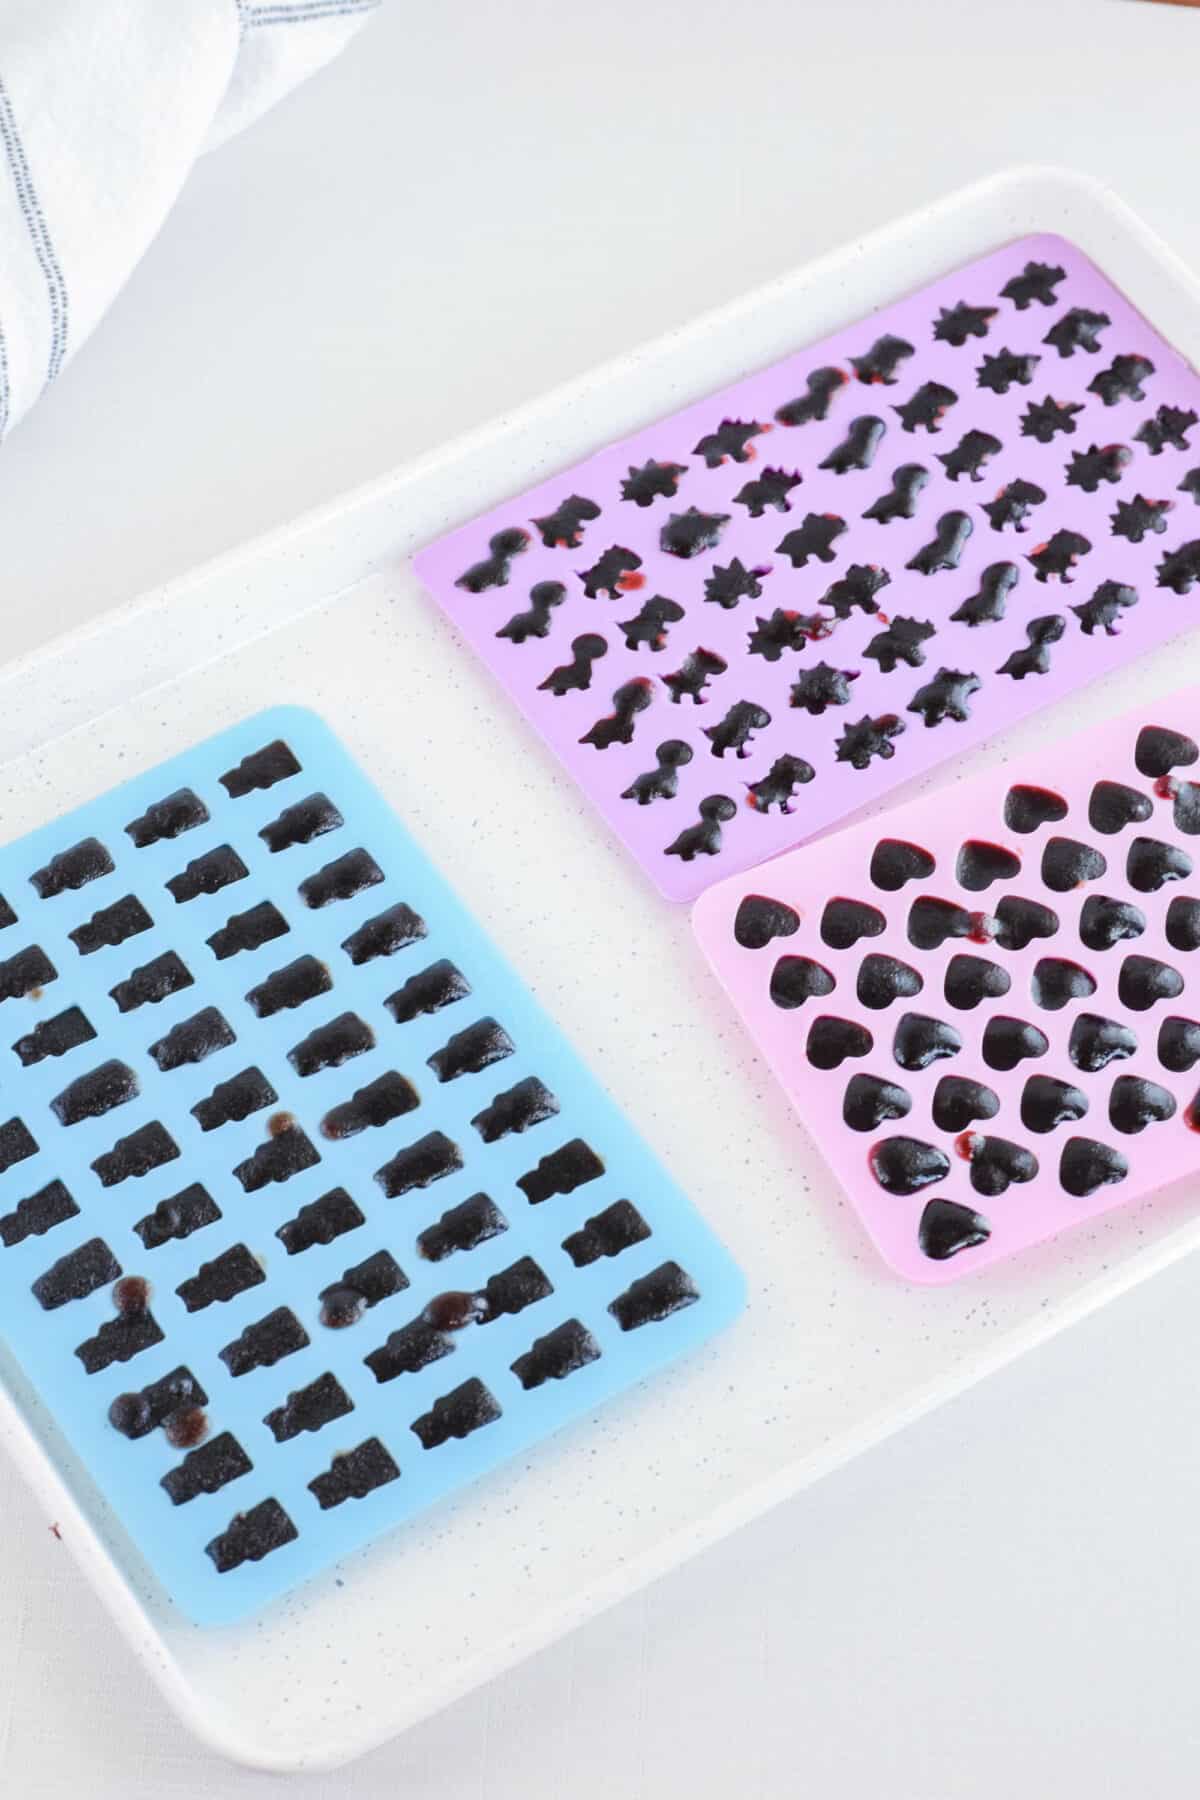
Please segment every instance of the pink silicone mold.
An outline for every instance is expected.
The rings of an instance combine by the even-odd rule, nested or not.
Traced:
[[[1200,688],[1078,736],[1064,746],[806,847],[709,890],[694,910],[695,929],[705,952],[887,1262],[904,1277],[929,1283],[953,1279],[1193,1172],[1200,1160],[1197,1105],[1200,1076],[1200,748],[1190,734],[1200,716]]]
[[[421,578],[666,896],[682,900],[827,828],[894,786],[1193,623],[1193,582],[1200,577],[1200,474],[1187,453],[1200,399],[1200,378],[1078,249],[1056,236],[1035,236],[1012,243],[841,332],[614,445],[435,543],[416,559]]]

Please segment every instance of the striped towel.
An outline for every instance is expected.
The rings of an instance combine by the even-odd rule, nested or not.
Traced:
[[[161,225],[197,156],[243,128],[333,55],[364,22],[381,0],[0,0],[0,437],[32,405],[97,322]]]

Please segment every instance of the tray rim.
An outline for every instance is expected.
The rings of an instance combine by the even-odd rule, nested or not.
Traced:
[[[1090,206],[1140,246],[1200,309],[1200,283],[1186,262],[1104,182],[1049,162],[1010,165],[942,195],[632,349],[608,359],[517,407],[109,610],[0,667],[0,697],[10,685],[45,679],[98,641],[135,643],[151,680],[128,678],[125,693],[109,697],[99,710],[68,690],[67,716],[10,744],[0,735],[0,758],[34,750],[100,718],[121,701],[224,657],[236,646],[226,640],[192,661],[186,645],[212,636],[211,587],[230,589],[224,604],[236,620],[247,610],[246,588],[256,566],[278,562],[302,568],[301,594],[282,606],[258,607],[240,642],[250,642],[336,599],[359,581],[384,570],[395,554],[396,513],[408,488],[419,488],[501,439],[528,431],[649,361],[664,357],[781,299],[792,289],[833,277],[867,251],[875,255],[992,200],[1052,193]],[[602,1578],[586,1582],[555,1606],[475,1652],[432,1699],[424,1699],[406,1714],[316,1750],[287,1751],[258,1742],[237,1723],[214,1713],[141,1608],[51,1461],[0,1384],[0,1438],[50,1517],[69,1526],[67,1546],[169,1704],[206,1747],[237,1763],[278,1773],[334,1768],[367,1753],[722,1538],[1179,1259],[1200,1243],[1199,1220],[1166,1233],[1158,1244],[1092,1281],[1051,1316],[1039,1315],[938,1379],[915,1388],[907,1401],[872,1414],[829,1446],[793,1460]],[[161,656],[147,650],[146,622],[171,607],[173,629]],[[348,550],[347,534],[366,525],[366,544]],[[1058,228],[1046,222],[1021,225],[1020,231]]]

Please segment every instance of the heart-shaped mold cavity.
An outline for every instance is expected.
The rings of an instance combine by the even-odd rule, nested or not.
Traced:
[[[1162,1021],[1158,1033],[1157,1052],[1160,1063],[1171,1072],[1181,1073],[1189,1071],[1200,1058],[1200,1023],[1180,1016],[1170,1016]]]
[[[832,1015],[822,1015],[813,1021],[806,1042],[806,1054],[811,1065],[822,1070],[834,1070],[848,1057],[860,1058],[870,1053],[874,1041],[871,1033],[861,1024]]]
[[[1011,978],[1007,971],[998,964],[988,959],[968,954],[956,954],[951,959],[945,972],[944,992],[947,1002],[958,1010],[972,1010],[984,1000],[998,998],[1010,991]]]
[[[969,1161],[971,1185],[976,1192],[987,1197],[998,1197],[1013,1183],[1023,1184],[1031,1180],[1038,1174],[1038,1159],[1031,1151],[1006,1139],[965,1131],[956,1143],[957,1152]]]
[[[1121,967],[1118,983],[1118,995],[1123,1005],[1133,1011],[1146,1011],[1159,1001],[1176,998],[1183,991],[1184,979],[1176,969],[1154,958],[1133,954],[1125,957]]]
[[[1200,948],[1200,900],[1184,896],[1175,896],[1168,906],[1165,923],[1165,934],[1169,945],[1177,951],[1190,952]]]
[[[922,976],[911,966],[889,955],[869,954],[861,962],[857,980],[857,996],[862,1005],[872,1010],[883,1010],[899,998],[910,998],[921,992],[924,984]]]
[[[987,1219],[975,1211],[959,1203],[942,1199],[928,1201],[922,1213],[918,1233],[919,1247],[925,1255],[934,1261],[944,1261],[966,1249],[985,1243],[990,1236],[991,1227]]]
[[[1044,1055],[1048,1047],[1048,1039],[1036,1026],[1011,1016],[1000,1015],[989,1019],[982,1038],[982,1055],[987,1066],[1001,1072],[1011,1071],[1023,1060]]]
[[[932,1114],[937,1130],[965,1130],[977,1120],[993,1120],[1000,1110],[1000,1096],[983,1082],[977,1082],[969,1075],[942,1075],[934,1092]]]
[[[1096,990],[1096,982],[1090,973],[1079,964],[1061,958],[1040,958],[1031,975],[1031,995],[1035,1005],[1050,1011],[1059,1011],[1072,1001],[1090,997]]]
[[[733,929],[736,942],[744,948],[755,950],[762,949],[774,939],[793,935],[799,927],[800,915],[793,907],[781,901],[758,894],[744,896],[738,906]]]
[[[972,892],[983,892],[995,882],[1011,880],[1020,873],[1021,859],[1013,852],[1000,845],[980,840],[967,840],[960,848],[956,862],[956,877],[960,885]]]
[[[877,887],[890,892],[898,891],[910,880],[923,879],[932,873],[935,867],[935,859],[929,852],[914,844],[899,840],[885,838],[878,842],[873,852],[869,871],[871,880]]]
[[[1058,931],[1060,922],[1057,914],[1050,908],[1039,902],[1015,895],[1005,895],[994,908],[994,941],[1002,948],[1013,951],[1024,949],[1032,940],[1050,938]]]
[[[1185,835],[1200,835],[1200,784],[1188,781],[1176,781],[1169,784],[1173,792],[1173,818],[1176,829]]]
[[[1126,862],[1126,875],[1130,885],[1140,892],[1147,893],[1156,891],[1167,883],[1188,878],[1194,869],[1191,859],[1181,848],[1147,837],[1137,837],[1130,845]]]
[[[1114,781],[1102,780],[1094,784],[1089,801],[1088,820],[1093,829],[1105,835],[1114,835],[1130,824],[1143,822],[1151,816],[1153,808],[1150,798],[1138,790]]]
[[[923,950],[935,949],[948,939],[966,937],[972,934],[973,915],[955,903],[930,896],[921,896],[913,902],[908,915],[907,934],[910,942],[916,947]]]
[[[819,963],[805,956],[786,955],[779,958],[772,972],[769,991],[773,1003],[780,1008],[789,1010],[797,1008],[810,998],[823,997],[833,991],[837,984],[832,972]]]
[[[1094,895],[1087,898],[1081,911],[1079,924],[1080,938],[1085,946],[1095,952],[1109,949],[1118,942],[1138,937],[1146,930],[1146,916],[1134,903],[1102,895]]]
[[[850,1078],[844,1094],[842,1114],[845,1124],[853,1130],[863,1132],[876,1129],[881,1123],[905,1117],[911,1110],[911,1097],[903,1087],[896,1083],[867,1073],[856,1073]]]
[[[1114,1082],[1109,1098],[1109,1119],[1115,1129],[1127,1135],[1138,1134],[1150,1124],[1170,1119],[1176,1111],[1176,1099],[1166,1088],[1155,1082],[1131,1075],[1121,1075]]]
[[[930,1016],[916,1013],[905,1013],[898,1022],[893,1040],[893,1054],[897,1065],[912,1073],[929,1067],[935,1061],[958,1054],[962,1047],[962,1036],[953,1026]]]
[[[1067,816],[1067,801],[1051,788],[1029,787],[1023,783],[1016,783],[1016,787],[1010,787],[1004,799],[1004,820],[1010,832],[1033,833],[1043,824],[1056,824]]]
[[[1135,1033],[1124,1024],[1090,1012],[1077,1016],[1072,1026],[1068,1043],[1068,1054],[1073,1065],[1087,1073],[1097,1073],[1113,1061],[1127,1058],[1136,1054],[1138,1045]]]
[[[1120,1182],[1128,1174],[1128,1161],[1119,1151],[1095,1140],[1078,1137],[1067,1140],[1060,1155],[1059,1180],[1065,1191],[1077,1198],[1086,1198],[1104,1186]]]
[[[867,1159],[877,1183],[888,1193],[905,1196],[914,1194],[935,1183],[944,1180],[950,1171],[950,1159],[940,1148],[904,1135],[883,1139],[871,1148]]]
[[[1056,893],[1070,892],[1087,882],[1104,876],[1108,864],[1102,852],[1094,847],[1070,838],[1055,836],[1046,841],[1042,856],[1041,873],[1044,884]]]
[[[1031,785],[1018,784],[1009,789],[1004,806],[1004,820],[1009,829],[1022,834],[1030,834],[1044,824],[1058,822],[1068,814],[1068,803],[1061,795],[1049,789]]]
[[[1035,1074],[1027,1078],[1021,1095],[1020,1116],[1026,1129],[1041,1134],[1049,1133],[1062,1123],[1078,1121],[1089,1111],[1089,1100],[1082,1090],[1072,1084],[1049,1075]]]
[[[1138,771],[1145,776],[1156,779],[1168,774],[1173,768],[1191,766],[1200,756],[1200,747],[1187,735],[1164,727],[1147,725],[1139,732],[1135,747],[1134,759]]]
[[[880,935],[886,927],[885,915],[872,905],[852,898],[834,897],[827,901],[822,914],[820,929],[821,939],[831,947],[841,950],[850,948],[862,938],[870,938]]]
[[[999,1098],[991,1088],[973,1078],[945,1075],[939,1079],[934,1092],[931,1109],[933,1121],[940,1130],[958,1133],[977,1120],[986,1120],[995,1116],[999,1109]]]

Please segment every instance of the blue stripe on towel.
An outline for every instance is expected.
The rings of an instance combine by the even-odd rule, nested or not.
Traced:
[[[6,86],[0,77],[0,136],[6,152],[17,196],[37,258],[46,280],[49,300],[51,334],[46,382],[52,382],[59,372],[66,354],[68,327],[68,293],[32,178]]]
[[[309,22],[369,12],[377,9],[381,0],[280,0],[280,3],[242,4],[242,18],[243,30],[255,26]]]

